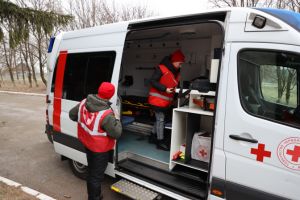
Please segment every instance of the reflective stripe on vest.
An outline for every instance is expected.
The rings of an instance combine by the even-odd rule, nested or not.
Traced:
[[[150,92],[149,95],[158,97],[165,100],[170,101],[174,100],[173,99],[173,98],[168,97],[158,93],[152,92]]]
[[[154,87],[152,86],[151,85],[149,92],[148,100],[149,104],[159,107],[166,107],[170,106],[173,101],[174,95],[175,92],[169,93],[168,93],[165,91],[160,91]],[[163,85],[167,88],[173,88],[177,86],[178,85],[179,75],[179,71],[178,74],[175,79],[175,77],[174,74],[165,66],[161,64],[160,66],[159,64],[159,68],[162,74],[161,79],[160,77],[159,83]]]
[[[92,130],[89,129],[86,125],[86,124],[81,121],[81,115],[82,109],[87,109],[84,106],[86,99],[80,103],[78,117],[78,122],[81,127],[88,133],[93,136],[107,136],[107,133],[105,132],[99,132],[99,124],[101,117],[104,113],[107,110],[103,110],[99,112],[98,113],[94,122],[94,125]],[[83,115],[82,117],[84,117]]]

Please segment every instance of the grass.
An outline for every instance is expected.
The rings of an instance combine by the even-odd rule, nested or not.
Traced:
[[[275,87],[271,85],[262,85],[262,91],[264,98],[268,101],[275,103],[277,103],[278,98],[277,95],[278,94],[277,87]],[[291,92],[290,96],[290,100],[289,101],[288,106],[293,107],[297,107],[297,93],[296,86]],[[281,103],[279,104],[286,105],[287,105],[285,101],[285,94],[287,93],[284,93],[282,97]]]
[[[22,191],[20,187],[16,187],[7,185],[5,183],[1,182],[0,183],[0,199],[3,200],[36,200],[38,199]]]

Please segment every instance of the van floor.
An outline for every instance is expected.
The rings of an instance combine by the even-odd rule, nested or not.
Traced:
[[[148,141],[148,136],[143,135],[139,134],[129,131],[124,131],[122,135],[118,141],[118,153],[126,152],[130,152],[136,154],[156,160],[167,163],[169,163],[170,156],[170,152],[157,149],[155,144],[150,144]]]

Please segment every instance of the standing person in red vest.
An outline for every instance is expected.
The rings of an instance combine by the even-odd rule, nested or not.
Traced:
[[[180,70],[182,64],[185,60],[185,57],[181,50],[176,50],[169,56],[165,57],[155,70],[152,76],[150,81],[151,85],[149,93],[148,102],[153,108],[155,113],[156,121],[153,129],[152,134],[149,139],[149,142],[156,143],[158,149],[169,150],[169,147],[164,139],[165,114],[167,110],[172,104],[176,88],[179,82]]]
[[[113,111],[110,105],[109,99],[114,95],[115,89],[114,85],[108,82],[103,82],[99,87],[97,95],[90,94],[76,106],[70,110],[69,115],[70,119],[78,122],[78,139],[82,142],[85,147],[86,151],[88,166],[87,186],[88,196],[88,200],[99,200],[103,198],[101,191],[101,183],[104,177],[104,172],[108,164],[109,158],[114,147],[116,139],[120,138],[122,131],[122,126],[118,116]]]

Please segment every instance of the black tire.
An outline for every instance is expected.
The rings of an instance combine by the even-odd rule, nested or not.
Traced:
[[[69,165],[72,171],[75,176],[81,179],[86,180],[87,176],[87,166],[84,165],[76,161],[69,159]]]

